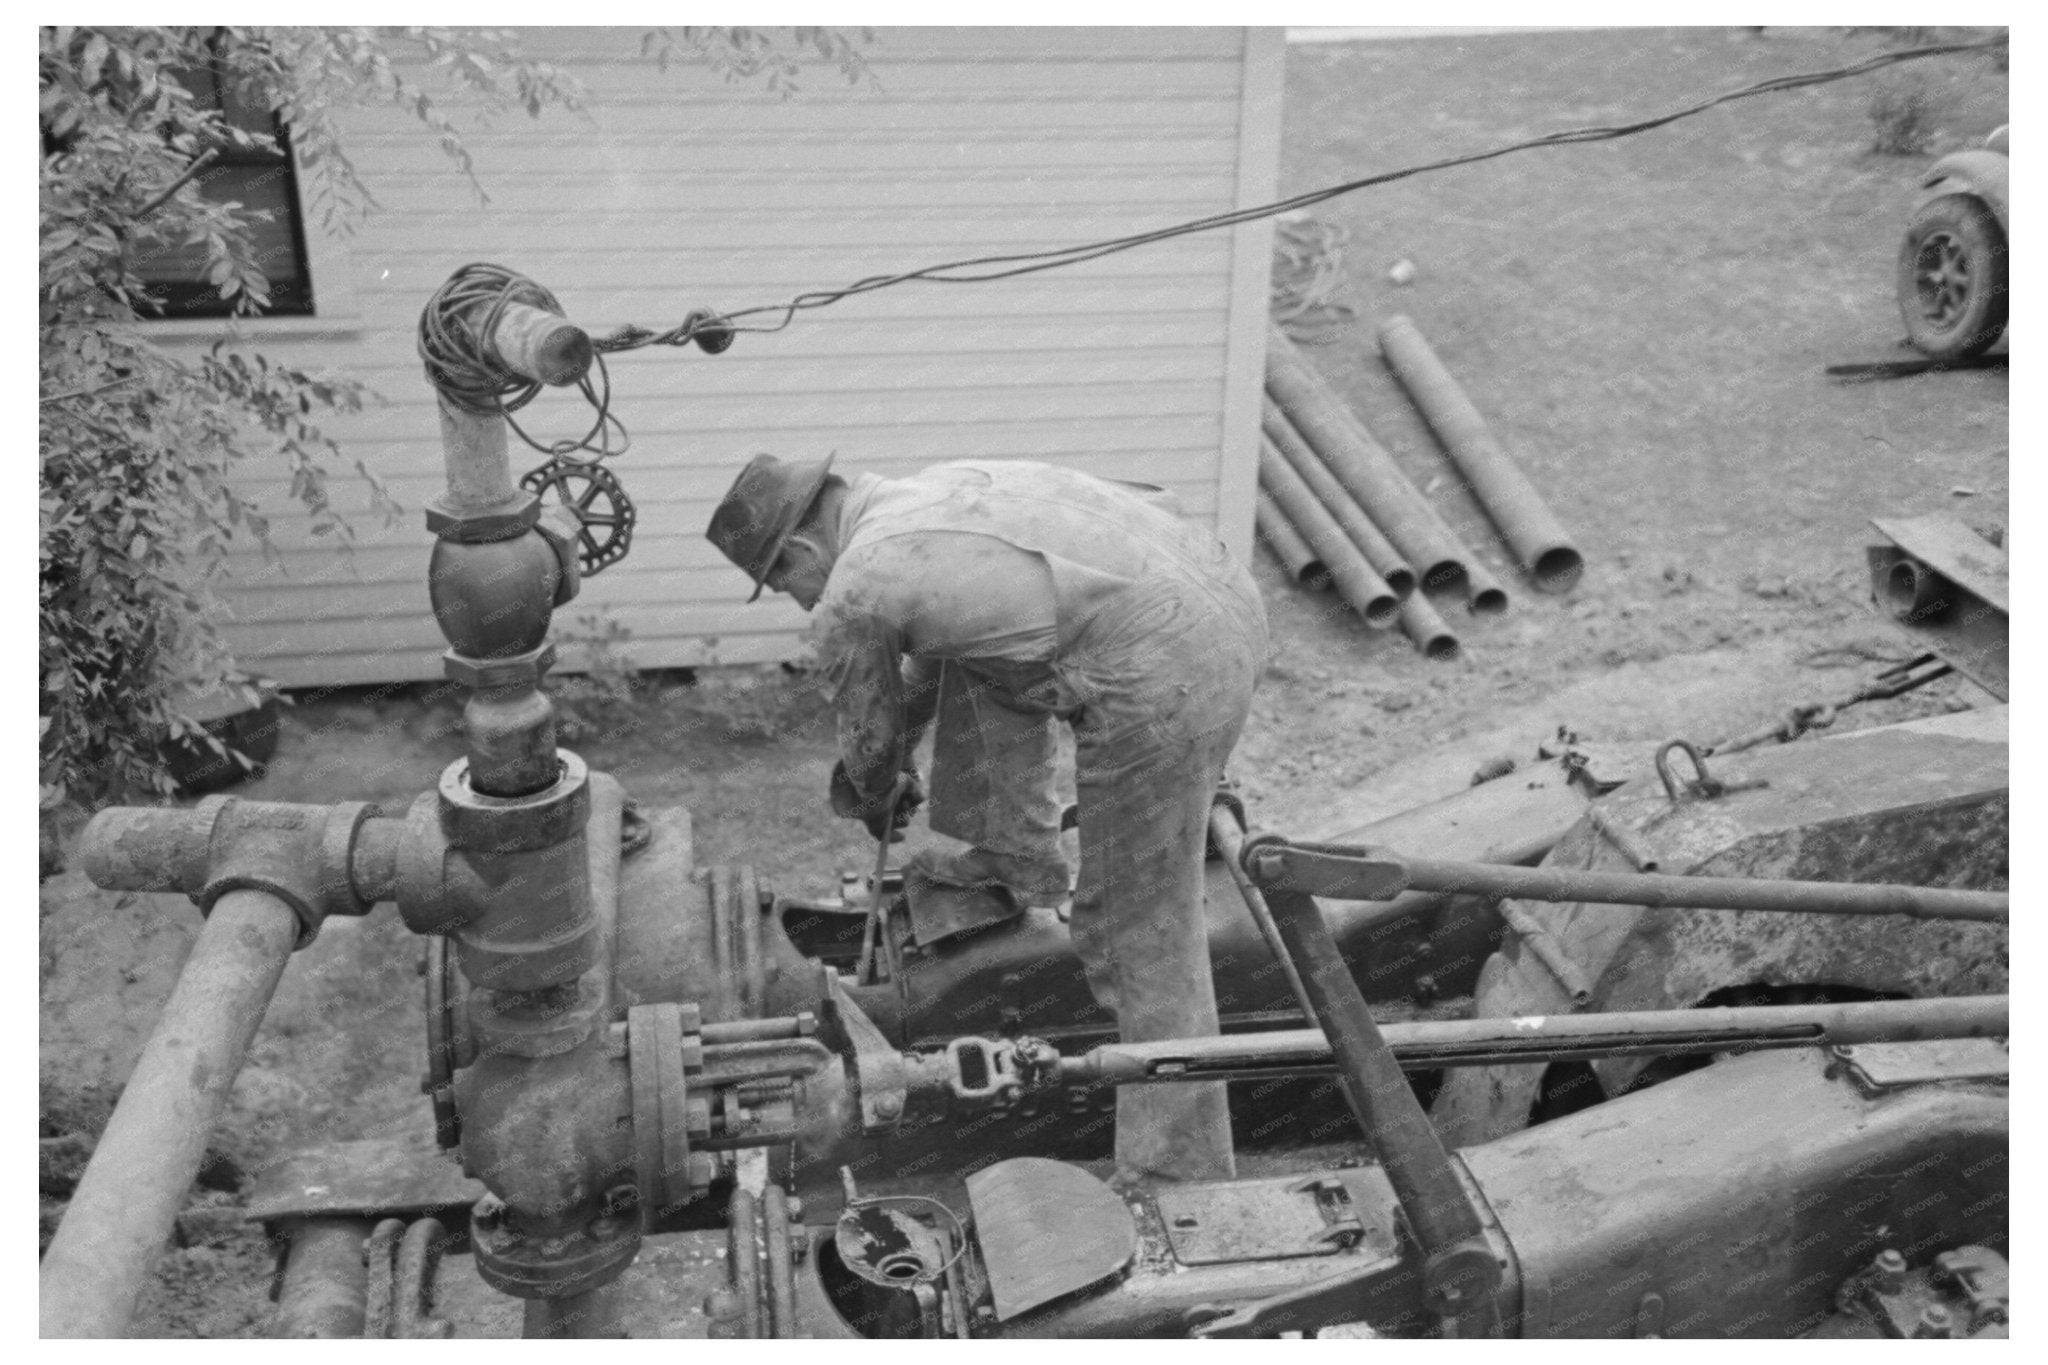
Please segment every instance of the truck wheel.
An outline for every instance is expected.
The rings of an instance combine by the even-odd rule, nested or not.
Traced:
[[[1969,195],[1947,195],[1931,201],[1915,215],[1902,243],[1897,272],[1897,293],[1909,340],[1914,347],[1937,361],[1960,361],[1980,355],[2002,336],[2008,320],[2008,257],[2006,237],[1988,207]]]

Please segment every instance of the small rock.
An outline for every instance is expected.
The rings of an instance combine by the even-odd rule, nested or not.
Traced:
[[[1387,272],[1387,279],[1397,286],[1406,286],[1412,283],[1417,276],[1417,268],[1411,260],[1403,258],[1394,263]]]
[[[1951,488],[1950,495],[1956,497],[1972,497],[1977,495],[1977,489],[1959,485]]]

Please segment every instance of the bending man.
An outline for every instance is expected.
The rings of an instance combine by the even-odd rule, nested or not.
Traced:
[[[1081,856],[1070,927],[1092,991],[1130,1042],[1216,1034],[1218,1023],[1204,915],[1201,868],[1210,803],[1267,656],[1265,612],[1249,575],[1212,536],[1178,517],[1164,491],[1029,462],[955,462],[900,479],[830,474],[829,462],[784,462],[763,454],[747,465],[714,515],[707,536],[761,587],[787,593],[812,613],[821,666],[838,714],[842,761],[834,776],[834,807],[887,839],[921,799],[911,759],[918,738],[936,714],[931,828],[971,845],[960,855],[921,854],[914,862],[932,877],[961,885],[1002,885],[1023,905],[1058,905],[1067,890],[1055,780],[1057,724],[1073,727]],[[1127,1086],[1117,1102],[1116,1153],[1120,1170],[1188,1180],[1234,1174],[1224,1085]]]

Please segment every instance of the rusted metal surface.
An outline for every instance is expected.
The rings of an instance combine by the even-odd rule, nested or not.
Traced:
[[[1541,591],[1566,592],[1579,578],[1584,560],[1573,540],[1409,318],[1397,315],[1382,323],[1378,339],[1384,357],[1464,476],[1471,490]]]
[[[1386,628],[1394,622],[1400,598],[1378,574],[1302,477],[1265,441],[1259,451],[1259,483],[1322,562],[1339,596],[1372,628]]]
[[[278,1309],[269,1335],[282,1339],[355,1338],[363,1335],[367,1308],[367,1271],[364,1246],[372,1225],[367,1218],[314,1218],[291,1227],[278,1292]]]
[[[1269,400],[1265,403],[1262,428],[1269,444],[1303,480],[1376,573],[1397,596],[1404,598],[1416,589],[1416,573],[1350,493],[1309,446],[1278,405]]]
[[[252,1221],[272,1223],[295,1219],[393,1215],[409,1218],[465,1212],[485,1191],[479,1182],[464,1176],[456,1160],[440,1150],[423,1134],[411,1133],[401,1136],[322,1144],[295,1149],[259,1171],[248,1193],[246,1216]]]
[[[140,1294],[200,1166],[211,1132],[298,937],[300,921],[284,903],[264,891],[235,890],[224,893],[206,921],[40,1264],[40,1330],[43,1337],[123,1336]]]
[[[1831,1050],[1836,1059],[1846,1064],[1854,1081],[1868,1094],[1946,1080],[2007,1080],[2011,1061],[2004,1038],[2006,1028],[1995,1029],[1996,1037],[1914,1042],[1845,1042]]]
[[[1312,900],[1300,891],[1286,890],[1268,894],[1275,922],[1338,1064],[1339,1084],[1391,1183],[1421,1252],[1426,1290],[1436,1311],[1449,1321],[1484,1314],[1500,1279],[1500,1269],[1485,1246],[1481,1223],[1442,1143],[1408,1085]]]
[[[1725,909],[1758,912],[1861,916],[1892,915],[1921,919],[2002,922],[2010,916],[2007,893],[1903,885],[1615,872],[1547,867],[1534,868],[1411,857],[1374,850],[1270,843],[1253,847],[1248,856],[1253,879],[1269,890],[1301,890],[1337,897],[1387,901],[1403,890],[1414,890],[1653,908]]]
[[[2008,832],[2006,707],[1993,707],[1755,750],[1746,765],[1772,785],[1713,802],[1689,803],[1655,827],[1658,850],[1666,868],[1706,875],[1931,883],[1991,889],[2005,886]],[[1521,907],[1552,931],[1596,985],[1591,1010],[1611,1012],[1681,1009],[1699,1005],[1997,994],[2007,990],[2007,927],[1998,923],[1697,910],[1682,914],[1583,904],[1531,902]],[[1481,1142],[1524,1127],[1544,1079],[1541,1066],[1466,1069],[1448,1077],[1432,1108],[1439,1127],[1459,1146]],[[1570,1012],[1570,1002],[1549,972],[1516,942],[1505,942],[1480,972],[1473,1012],[1497,1018]],[[1624,857],[1584,825],[1557,844],[1548,861],[1566,869],[1620,868]],[[1668,805],[1654,778],[1638,778],[1602,800],[1620,820],[1636,822]],[[1611,1095],[1629,1086],[1643,1069],[1642,1059],[1616,1058],[1592,1063],[1600,1084]]]
[[[2006,1213],[2008,1103],[2002,1086],[1951,1083],[1868,1099],[1844,1079],[1829,1079],[1825,1055],[1810,1050],[1743,1057],[1467,1151],[1464,1157],[1513,1246],[1523,1282],[1519,1335],[1526,1337],[1626,1337],[1636,1334],[1640,1300],[1653,1292],[1662,1298],[1660,1336],[1781,1337],[1811,1329],[1833,1313],[1836,1286],[1885,1246],[1946,1247],[1973,1241],[2002,1244]]]
[[[1074,1165],[1040,1158],[1017,1158],[990,1166],[967,1177],[967,1185],[982,1262],[987,1272],[996,1318],[1005,1322],[1118,1274],[1129,1265],[1139,1249],[1138,1232],[1122,1199],[1105,1183]]]
[[[1360,1246],[1370,1254],[1389,1256],[1398,1249],[1399,1232],[1389,1208],[1355,1206],[1341,1182],[1323,1175],[1160,1187],[1154,1198],[1176,1260],[1191,1265],[1328,1256]]]
[[[1417,573],[1419,589],[1447,589],[1462,584],[1468,557],[1458,539],[1341,398],[1336,395],[1277,326],[1268,333],[1266,388],[1271,398]]]

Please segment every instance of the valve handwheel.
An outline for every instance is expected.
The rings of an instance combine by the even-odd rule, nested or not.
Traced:
[[[556,456],[522,477],[520,487],[544,497],[551,492],[576,518],[580,526],[578,564],[583,577],[591,577],[623,559],[628,552],[637,514],[618,477],[604,465]]]

